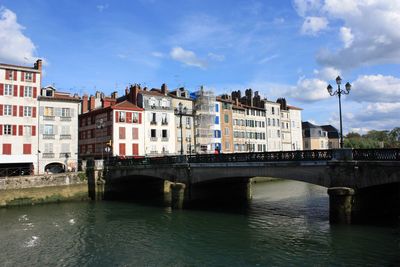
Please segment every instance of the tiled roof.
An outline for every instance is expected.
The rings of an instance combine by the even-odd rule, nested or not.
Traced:
[[[290,109],[298,110],[302,110],[304,109],[297,107],[288,105],[286,106]]]
[[[143,109],[126,100],[125,101],[118,103],[112,106],[113,109],[126,109],[133,110],[142,111]]]

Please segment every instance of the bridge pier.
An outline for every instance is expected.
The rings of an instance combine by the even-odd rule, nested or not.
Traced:
[[[88,193],[89,197],[93,200],[103,200],[104,196],[105,185],[105,181],[102,176],[103,176],[103,171],[102,169],[98,169],[94,166],[86,169],[86,173],[88,180]]]
[[[329,215],[330,223],[347,224],[351,224],[352,220],[352,216],[354,197],[353,199],[355,193],[354,189],[346,187],[333,187],[328,189],[329,201]]]
[[[175,209],[182,209],[185,197],[185,191],[186,185],[183,183],[172,183],[170,187],[171,189],[171,207]]]

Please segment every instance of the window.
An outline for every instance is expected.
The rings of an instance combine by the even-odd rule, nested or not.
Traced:
[[[271,121],[269,117],[268,120],[268,126],[271,126]]]
[[[31,136],[32,134],[32,127],[30,126],[24,126],[23,135],[26,136]]]
[[[31,86],[25,86],[24,89],[24,97],[32,97],[32,94],[33,90]]]
[[[6,155],[11,155],[11,144],[3,144],[3,154]]]
[[[168,134],[166,129],[163,129],[162,132],[162,138],[168,138]]]
[[[4,115],[10,115],[11,117],[12,113],[12,105],[4,105]]]
[[[217,104],[215,104],[215,111],[218,112],[219,112],[219,105]]]
[[[71,117],[70,110],[70,108],[62,108],[61,111],[61,117]]]
[[[275,112],[275,108],[273,106],[271,112],[274,116]]]
[[[54,126],[52,125],[44,125],[44,134],[47,135],[53,135],[54,133]]]
[[[161,120],[162,125],[167,125],[168,124],[167,115],[166,113],[165,113],[160,114],[162,115],[162,122]]]
[[[272,120],[272,125],[275,126],[275,119]]]
[[[119,127],[119,139],[125,139],[125,127]]]
[[[68,135],[70,134],[69,129],[70,131],[70,126],[65,126],[67,125],[63,126],[65,125],[61,126],[61,135]]]
[[[5,84],[4,91],[4,95],[7,96],[12,96],[13,92],[12,93],[13,86],[9,84]]]
[[[31,117],[32,115],[32,107],[24,107],[24,116],[27,117]]]
[[[24,77],[26,81],[32,81],[33,77],[33,74],[29,72],[26,72],[24,73],[25,77]]]
[[[132,139],[137,140],[138,138],[138,128],[132,128]]]
[[[138,123],[138,117],[139,117],[137,112],[133,112],[132,115],[132,123]]]
[[[6,76],[8,80],[13,80],[14,78],[14,74],[13,76],[14,72],[11,70],[6,70]]]
[[[156,129],[151,129],[151,138],[156,138]]]
[[[46,90],[46,96],[48,97],[52,97],[53,95],[53,90],[49,89],[50,90]]]
[[[226,114],[224,116],[224,121],[225,123],[229,123],[229,116],[230,115]]]
[[[52,107],[44,107],[44,116],[54,116],[54,108]]]
[[[219,124],[219,116],[216,116],[215,119],[215,124]]]
[[[226,143],[225,141],[225,149],[228,150],[230,149],[230,144],[228,140]]]
[[[119,122],[125,122],[126,120],[126,112],[119,112]]]
[[[23,154],[31,154],[31,144],[23,144]]]
[[[225,127],[225,135],[229,135],[229,128],[227,127]]]
[[[3,134],[6,135],[11,135],[12,133],[12,125],[4,125],[4,127]]]
[[[280,137],[280,130],[277,130],[277,136]]]
[[[53,153],[53,144],[51,143],[45,143],[44,146],[45,144],[44,149],[44,153]]]
[[[70,151],[70,144],[66,143],[62,143],[64,144],[61,144],[61,153],[69,153]]]

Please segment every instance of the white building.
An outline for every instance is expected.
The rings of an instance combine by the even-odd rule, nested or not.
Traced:
[[[78,164],[78,117],[80,101],[79,96],[72,96],[68,93],[57,92],[53,86],[48,86],[41,89],[41,93],[38,99],[39,113],[39,174],[48,171],[53,172],[77,170]]]
[[[267,150],[270,151],[281,151],[282,149],[281,125],[281,120],[280,122],[281,117],[280,112],[280,104],[275,102],[267,101],[265,101],[266,118]]]
[[[33,67],[18,66],[0,63],[0,160],[0,168],[20,167],[29,168],[31,172],[37,173],[38,157],[38,137],[37,98],[41,85],[42,60],[37,60]]]
[[[288,106],[290,120],[291,122],[290,131],[291,129],[291,134],[292,150],[303,150],[303,145],[302,126],[302,122],[301,113],[302,109],[297,107],[292,106]]]

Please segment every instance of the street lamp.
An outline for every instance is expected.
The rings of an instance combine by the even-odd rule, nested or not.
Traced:
[[[104,128],[104,123],[103,119],[99,119],[96,123],[96,127],[99,131],[100,130]],[[103,161],[103,144],[101,140],[101,158]],[[95,136],[96,138],[95,142],[96,140],[97,142],[97,131]]]
[[[351,87],[351,85],[348,81],[345,85],[345,88],[346,90],[341,89],[340,87],[342,80],[339,75],[336,79],[336,82],[338,86],[338,88],[336,91],[332,91],[333,87],[329,84],[327,88],[328,92],[331,96],[333,96],[337,95],[339,100],[339,106],[340,126],[340,148],[343,148],[343,137],[342,120],[341,101],[341,95],[344,94],[346,95],[350,93]]]
[[[182,116],[185,116],[187,112],[187,108],[182,106],[184,105],[180,102],[177,109],[176,107],[174,111],[176,116],[177,114],[180,118],[180,122],[179,127],[180,125],[181,141],[181,149],[180,154],[183,155],[183,133],[182,120]]]

